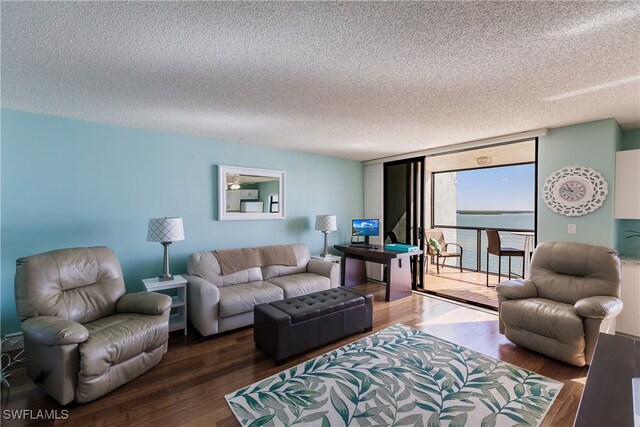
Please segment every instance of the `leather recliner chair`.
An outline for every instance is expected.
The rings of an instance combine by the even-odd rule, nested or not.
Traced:
[[[600,332],[615,334],[615,319],[624,306],[620,299],[621,281],[620,263],[617,252],[609,248],[576,243],[541,243],[535,250],[531,262],[529,279],[505,281],[497,286],[499,302],[499,331],[514,343],[575,366],[583,366],[591,363],[597,338]]]
[[[170,296],[154,293],[138,293],[126,294],[122,271],[116,255],[107,246],[56,250],[18,259],[15,280],[15,292],[17,311],[22,321],[21,328],[24,335],[27,375],[48,394],[64,405],[72,401],[87,402],[106,394],[149,370],[160,361],[167,349],[168,325],[171,303]]]

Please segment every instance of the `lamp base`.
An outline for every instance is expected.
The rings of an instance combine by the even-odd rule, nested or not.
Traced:
[[[322,253],[321,254],[322,257],[328,257],[330,254],[328,250],[327,243],[327,239],[328,233],[327,231],[323,231],[324,235],[324,249]]]
[[[170,281],[174,279],[173,275],[170,273],[169,264],[169,256],[168,247],[173,242],[160,242],[163,246],[163,274],[159,277],[159,281],[163,282],[164,281]]]

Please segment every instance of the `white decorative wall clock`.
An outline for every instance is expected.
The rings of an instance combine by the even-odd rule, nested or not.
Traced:
[[[597,210],[604,202],[608,193],[608,184],[602,175],[597,171],[589,167],[575,166],[569,166],[558,170],[548,176],[543,187],[543,196],[546,205],[553,211],[566,216],[581,216]]]

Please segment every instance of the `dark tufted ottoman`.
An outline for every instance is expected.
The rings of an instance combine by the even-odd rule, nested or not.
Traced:
[[[257,305],[254,309],[254,342],[270,355],[279,363],[284,363],[288,357],[342,338],[353,333],[372,330],[373,296],[351,288],[339,287],[283,300]]]

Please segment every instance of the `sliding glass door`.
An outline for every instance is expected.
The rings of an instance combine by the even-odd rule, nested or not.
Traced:
[[[400,243],[404,243],[417,246],[424,252],[423,232],[425,220],[424,216],[425,204],[423,187],[424,183],[425,159],[423,157],[384,163],[384,218],[383,222],[384,228],[384,242],[389,243],[395,240]],[[416,285],[423,287],[424,255],[412,258],[412,279],[414,290]]]

